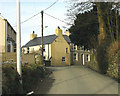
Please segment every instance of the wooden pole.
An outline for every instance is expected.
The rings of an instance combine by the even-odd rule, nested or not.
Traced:
[[[41,39],[42,51],[41,49],[42,53],[42,58],[43,56],[43,11],[41,11]]]

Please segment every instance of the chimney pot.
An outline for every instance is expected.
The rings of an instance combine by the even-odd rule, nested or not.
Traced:
[[[59,25],[58,28],[59,29],[60,29]]]

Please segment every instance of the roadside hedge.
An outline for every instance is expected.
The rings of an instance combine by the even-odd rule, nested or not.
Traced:
[[[43,78],[45,74],[45,70],[44,68],[40,66],[35,64],[31,64],[23,65],[22,68],[22,82],[23,82],[21,86],[19,79],[20,81],[20,76],[18,74],[16,70],[16,65],[14,64],[9,64],[11,65],[5,64],[3,65],[2,66],[2,92],[3,96],[5,94],[27,94],[25,93],[30,92],[38,79],[39,78]]]

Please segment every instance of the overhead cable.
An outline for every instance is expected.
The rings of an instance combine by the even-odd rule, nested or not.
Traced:
[[[46,15],[51,17],[57,20],[67,24],[70,25],[74,25],[72,24],[71,24],[60,19],[55,17],[44,12],[44,14],[46,14]]]
[[[21,22],[21,24],[26,22],[30,20],[41,13],[41,11],[36,14],[25,20]],[[55,2],[48,7],[43,10],[44,11],[48,10],[50,8],[58,2],[58,0],[55,1]],[[15,26],[17,25],[13,26],[13,27],[17,27]]]

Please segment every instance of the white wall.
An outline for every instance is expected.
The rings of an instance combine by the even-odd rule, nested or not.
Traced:
[[[43,52],[43,56],[45,56],[45,60],[49,60],[51,56],[51,44],[46,44],[45,47],[45,51]]]
[[[43,52],[43,56],[45,56],[45,60],[49,60],[51,56],[51,44],[47,44],[43,46],[45,46],[45,51]],[[33,53],[33,48],[35,53],[35,51],[39,51],[41,46],[42,45],[37,45],[39,46],[35,46],[29,47],[29,53]],[[26,55],[27,51],[27,47],[24,48],[24,52]]]
[[[40,47],[41,46],[33,46],[29,47],[29,52],[29,53],[33,53],[33,48],[34,50],[35,51],[39,51]],[[27,53],[27,49],[28,47],[25,47],[24,50],[25,55]]]

